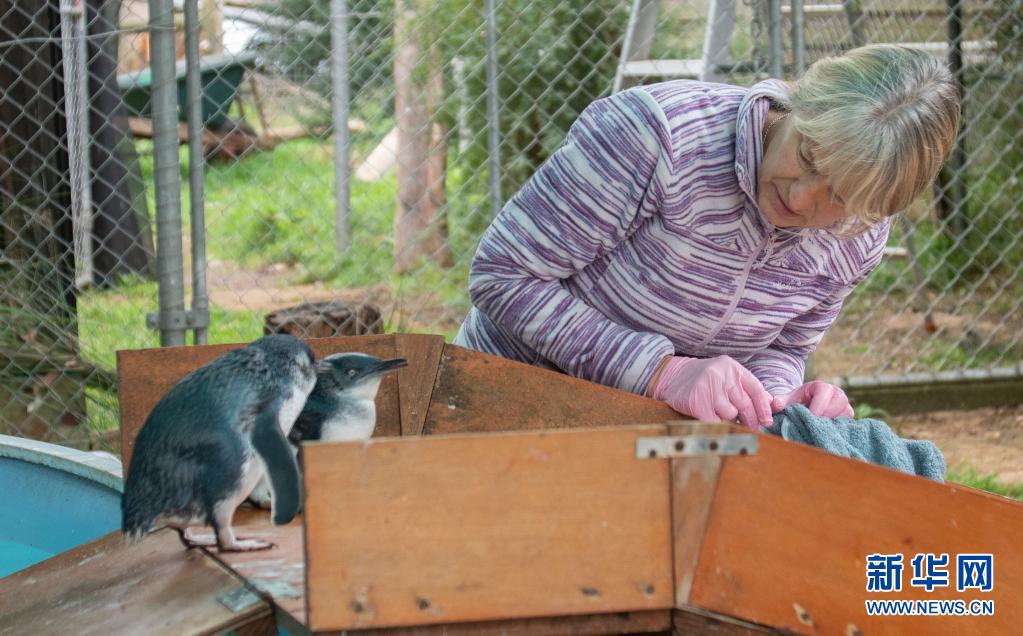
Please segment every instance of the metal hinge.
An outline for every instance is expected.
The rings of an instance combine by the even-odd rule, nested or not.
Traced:
[[[261,598],[256,594],[244,586],[240,586],[217,596],[217,600],[224,606],[234,613],[238,613],[260,602]]]
[[[166,311],[146,314],[146,323],[148,328],[154,330],[191,329],[210,327],[210,311],[184,310]]]
[[[637,439],[636,448],[636,458],[666,458],[704,456],[710,455],[727,456],[756,454],[758,446],[756,434],[726,434],[724,435],[700,435],[678,436],[644,437]]]

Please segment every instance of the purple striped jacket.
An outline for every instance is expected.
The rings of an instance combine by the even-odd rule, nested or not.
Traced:
[[[854,238],[841,239],[826,229],[777,229],[762,216],[756,203],[757,174],[762,155],[762,127],[771,102],[787,103],[785,84],[770,79],[748,88],[679,80],[635,88],[592,103],[579,117],[562,145],[507,204],[482,237],[470,271],[469,290],[473,305],[454,343],[528,363],[559,369],[576,377],[643,394],[660,359],[672,354],[696,357],[731,356],[748,368],[771,393],[781,393],[802,384],[806,359],[838,314],[845,296],[879,264],[888,231],[887,221]]]

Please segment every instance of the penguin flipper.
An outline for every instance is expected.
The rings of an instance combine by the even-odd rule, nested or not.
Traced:
[[[281,430],[277,421],[280,403],[276,401],[268,408],[264,408],[258,416],[252,431],[252,445],[263,461],[273,494],[272,511],[272,520],[275,525],[283,525],[288,523],[297,515],[301,502],[301,489],[299,473],[293,450]]]

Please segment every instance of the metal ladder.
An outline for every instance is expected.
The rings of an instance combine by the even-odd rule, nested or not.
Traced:
[[[708,0],[707,19],[701,59],[649,59],[651,47],[656,29],[661,0],[633,0],[621,56],[614,81],[613,92],[618,92],[642,77],[686,78],[718,82],[725,81],[730,70],[755,70],[757,63],[733,64],[730,59],[730,44],[735,25],[736,0]],[[767,70],[772,77],[782,78],[784,70],[784,53],[782,41],[782,0],[760,0],[767,14],[768,57]],[[794,73],[801,74],[805,65],[805,49],[803,33],[803,0],[790,0],[788,10],[791,26]]]
[[[698,79],[704,81],[721,81],[725,77],[717,69],[729,63],[729,47],[735,20],[735,0],[709,0],[707,20],[702,59],[649,60],[652,43],[656,29],[660,0],[633,0],[621,56],[614,81],[613,92],[618,92],[639,78],[656,76]]]

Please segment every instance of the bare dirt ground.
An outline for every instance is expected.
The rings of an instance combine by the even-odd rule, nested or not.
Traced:
[[[245,269],[232,262],[210,260],[208,268],[208,291],[212,304],[228,310],[245,310],[265,313],[300,304],[336,300],[372,304],[379,308],[386,327],[392,331],[427,333],[455,333],[464,315],[464,310],[445,305],[431,294],[422,290],[407,291],[397,299],[387,285],[381,284],[370,287],[343,289],[330,287],[322,282],[303,283],[295,281],[298,275],[294,268],[279,264],[256,270]]]
[[[210,261],[208,283],[212,303],[226,309],[267,312],[301,303],[342,299],[357,302],[369,302],[377,305],[391,330],[437,333],[442,332],[453,333],[462,319],[462,310],[445,306],[427,294],[410,291],[398,302],[386,286],[342,290],[331,288],[320,282],[301,284],[295,283],[296,271],[285,266],[277,265],[259,270],[248,270],[230,262]],[[1012,408],[989,408],[967,411],[946,411],[890,417],[887,422],[902,436],[931,440],[944,452],[949,469],[972,469],[981,474],[995,473],[1005,483],[1023,483],[1023,406]],[[840,347],[832,347],[815,354],[819,377],[829,376],[854,360],[844,360]],[[829,334],[828,338],[841,338],[842,325],[837,325],[838,336]]]
[[[896,416],[889,419],[888,423],[903,436],[931,440],[944,452],[947,465],[950,469],[971,468],[981,474],[994,473],[999,480],[1008,484],[1023,483],[1023,405],[1014,407],[990,408],[965,411],[940,411],[928,413]]]

